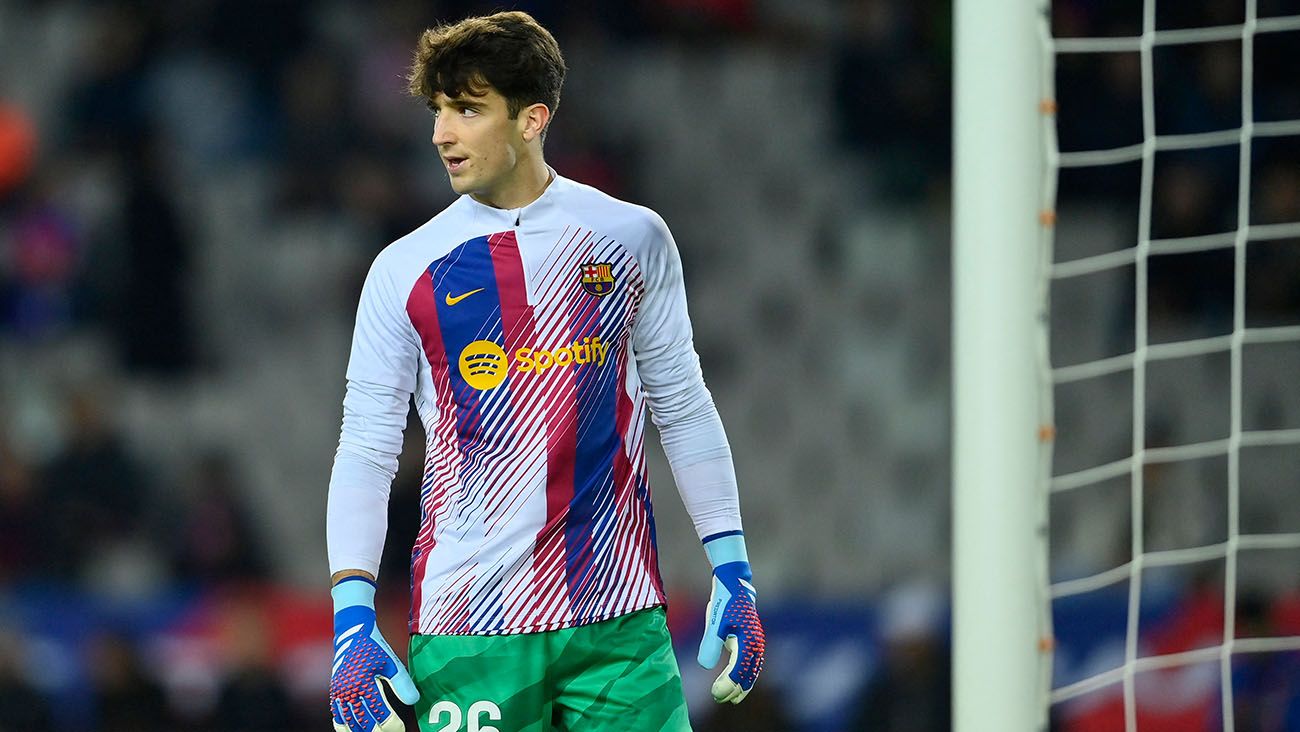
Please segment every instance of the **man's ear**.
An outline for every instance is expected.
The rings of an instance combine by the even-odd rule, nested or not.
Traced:
[[[545,104],[537,103],[522,110],[520,114],[521,133],[525,142],[530,142],[540,136],[550,122],[551,112]]]

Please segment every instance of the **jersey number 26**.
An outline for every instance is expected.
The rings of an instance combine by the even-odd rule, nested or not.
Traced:
[[[431,724],[439,724],[442,720],[445,712],[448,719],[438,732],[460,732],[465,718],[468,717],[468,726],[465,732],[501,732],[495,727],[481,724],[485,715],[488,721],[501,721],[501,713],[499,708],[495,703],[485,700],[473,702],[464,714],[461,709],[455,702],[444,700],[434,704],[430,712],[429,719]]]

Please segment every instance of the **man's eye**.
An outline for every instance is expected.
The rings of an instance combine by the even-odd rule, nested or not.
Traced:
[[[466,107],[461,110],[463,116],[471,117],[479,114],[478,110],[474,108]]]

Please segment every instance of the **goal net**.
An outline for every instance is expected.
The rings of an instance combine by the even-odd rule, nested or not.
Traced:
[[[1050,544],[1043,580],[1044,627],[1050,627],[1055,651],[1043,684],[1054,730],[1282,730],[1300,726],[1300,59],[1300,3],[1295,0],[1147,0],[1139,2],[1054,1],[1042,21],[1044,125],[1047,164],[1042,217],[1046,240],[1043,402],[1050,413],[1052,455],[1043,468]]]

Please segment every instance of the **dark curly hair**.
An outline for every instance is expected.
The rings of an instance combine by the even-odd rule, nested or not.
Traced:
[[[464,93],[480,97],[491,87],[506,99],[510,117],[515,119],[524,107],[538,103],[545,104],[553,115],[558,107],[566,66],[555,38],[529,14],[519,10],[469,18],[453,24],[445,24],[425,30],[420,37],[408,78],[410,94],[431,101],[439,91],[449,97],[456,97]]]

